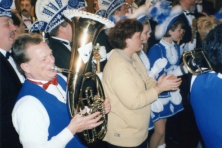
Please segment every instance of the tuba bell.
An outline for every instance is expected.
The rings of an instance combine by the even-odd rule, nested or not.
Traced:
[[[81,116],[86,116],[95,112],[99,111],[102,116],[101,120],[104,122],[101,125],[95,128],[78,133],[77,134],[79,138],[82,142],[86,144],[93,143],[100,140],[104,138],[107,130],[107,116],[105,113],[104,104],[105,96],[103,88],[100,80],[98,76],[91,70],[92,68],[91,64],[92,58],[92,48],[94,47],[96,39],[101,30],[106,28],[110,28],[114,26],[114,23],[105,18],[103,18],[100,16],[86,12],[74,9],[70,10],[65,10],[63,13],[64,16],[72,22],[72,33],[73,37],[72,44],[72,50],[71,54],[70,65],[68,70],[55,67],[54,70],[61,72],[68,72],[67,86],[68,84],[67,93],[68,103],[70,115],[73,117],[86,107],[87,109],[87,113]]]
[[[184,53],[182,57],[184,65],[185,65],[190,73],[194,75],[198,75],[206,72],[213,71],[213,69],[210,62],[209,61],[202,49],[196,49],[194,50],[188,51]]]

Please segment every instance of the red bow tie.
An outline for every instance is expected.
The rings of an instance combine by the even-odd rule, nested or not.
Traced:
[[[57,85],[58,85],[58,79],[59,78],[55,77],[54,78],[47,82],[48,83],[43,84],[42,82],[38,82],[32,81],[28,79],[28,81],[29,81],[35,84],[39,85],[43,85],[43,88],[46,90],[50,84]]]

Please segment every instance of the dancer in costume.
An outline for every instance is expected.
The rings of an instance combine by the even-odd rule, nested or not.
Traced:
[[[184,73],[181,71],[180,63],[180,59],[181,55],[180,46],[179,46],[173,42],[176,41],[181,37],[182,29],[182,21],[178,19],[178,15],[183,12],[181,6],[176,6],[172,8],[162,1],[158,1],[162,4],[158,6],[158,2],[154,3],[150,11],[152,18],[156,20],[158,24],[155,29],[155,34],[156,38],[161,39],[159,43],[151,47],[150,51],[148,53],[148,57],[150,61],[150,67],[156,68],[157,70],[154,77],[157,79],[164,74],[168,74],[166,75],[172,74],[176,76],[180,76]],[[183,110],[182,99],[180,93],[178,89],[174,91],[166,91],[162,93],[158,96],[158,101],[154,102],[151,107],[151,117],[154,124],[154,132],[151,138],[150,143],[150,148],[166,148],[165,139],[165,128],[166,122],[168,117],[172,116]],[[161,67],[161,65],[155,63],[162,58],[167,59],[167,63],[165,67]],[[160,20],[160,15],[165,16]],[[154,11],[154,9],[158,9],[158,11]]]

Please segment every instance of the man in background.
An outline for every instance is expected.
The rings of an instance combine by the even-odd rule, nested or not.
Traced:
[[[30,12],[34,11],[34,7],[36,6],[34,6],[32,1],[34,0],[20,0],[20,14],[23,20],[27,30],[29,30],[32,25],[36,20],[36,18],[30,14],[32,13]]]
[[[24,81],[24,76],[21,75],[18,71],[14,62],[11,52],[12,45],[14,41],[16,34],[16,28],[13,24],[13,22],[11,18],[11,11],[10,7],[12,2],[12,0],[1,0],[0,5],[0,9],[4,11],[0,11],[0,66],[0,106],[1,110],[0,115],[1,139],[1,143],[0,147],[5,148],[20,148],[22,147],[19,141],[18,135],[17,134],[12,124],[11,114],[18,94],[21,88]]]

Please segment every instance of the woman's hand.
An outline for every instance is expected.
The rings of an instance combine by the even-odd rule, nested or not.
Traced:
[[[180,85],[182,81],[181,78],[177,78],[177,77],[171,74],[169,75],[163,74],[158,80],[157,85],[156,83],[155,89],[157,90],[158,94],[159,94],[165,91],[173,90],[177,90]]]

